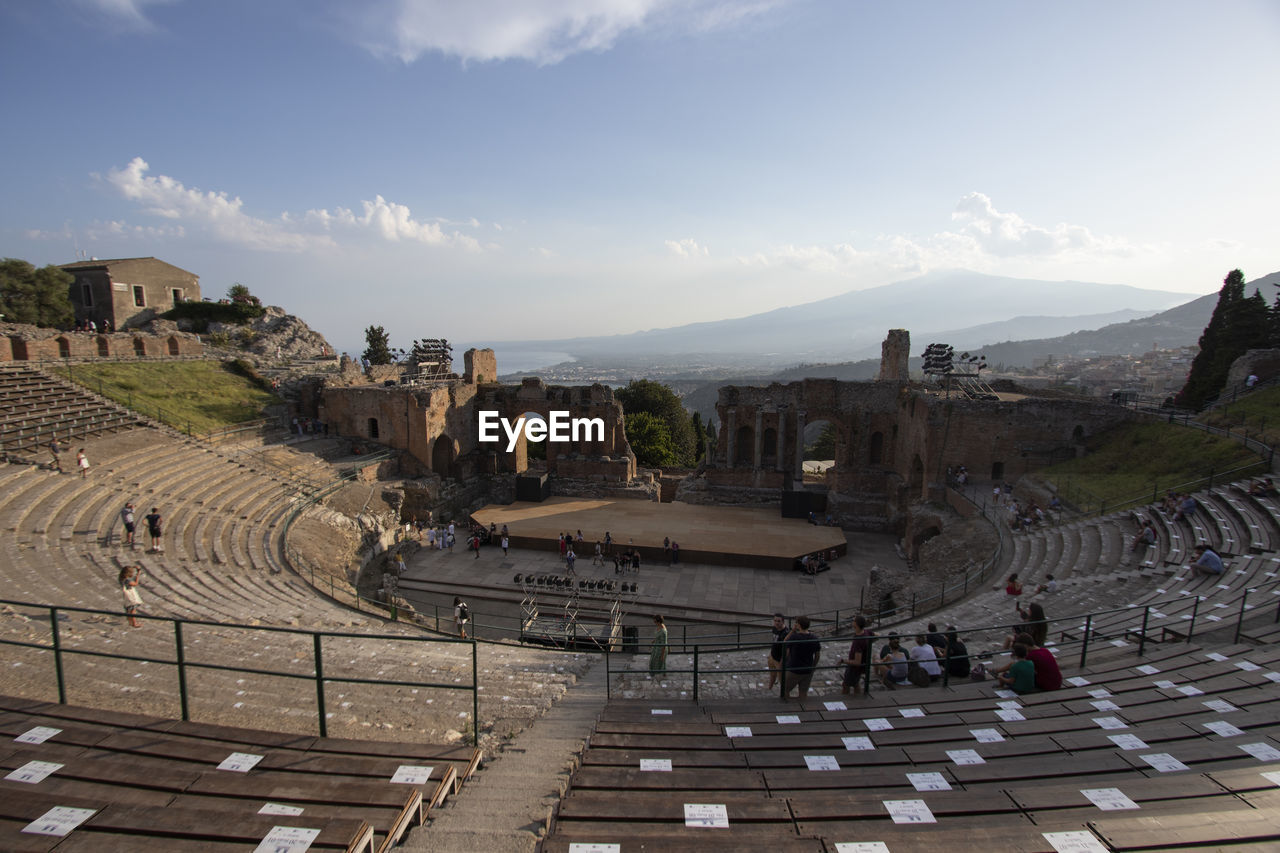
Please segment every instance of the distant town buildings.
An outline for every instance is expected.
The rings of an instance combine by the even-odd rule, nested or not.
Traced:
[[[1067,388],[1089,396],[1108,397],[1116,391],[1160,399],[1177,393],[1183,386],[1198,348],[1194,346],[1167,349],[1156,348],[1139,355],[1049,356],[1030,370],[1004,370],[998,365],[989,378],[1008,378],[1030,388]]]

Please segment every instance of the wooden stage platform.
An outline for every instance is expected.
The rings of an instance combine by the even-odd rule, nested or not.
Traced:
[[[805,520],[782,518],[778,509],[707,506],[634,500],[609,500],[557,497],[541,502],[518,502],[508,505],[487,505],[472,516],[486,527],[508,525],[511,547],[555,550],[560,533],[575,534],[581,529],[585,541],[575,549],[580,560],[590,563],[596,541],[611,533],[615,551],[639,547],[643,565],[662,561],[664,536],[679,544],[681,562],[760,568],[792,569],[801,556],[834,550],[843,557],[848,544],[841,528],[816,526]]]

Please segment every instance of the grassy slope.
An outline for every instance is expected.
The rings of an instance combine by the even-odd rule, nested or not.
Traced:
[[[1196,429],[1162,423],[1138,423],[1124,425],[1096,436],[1088,442],[1088,452],[1085,456],[1039,471],[1038,476],[1059,486],[1066,500],[1082,508],[1096,509],[1099,500],[1116,509],[1121,502],[1143,497],[1150,501],[1152,495],[1206,476],[1211,468],[1217,474],[1259,461],[1258,456],[1235,441],[1214,436]]]
[[[1256,438],[1271,446],[1280,445],[1280,386],[1253,392],[1244,396],[1238,401],[1206,413],[1201,419],[1207,423],[1236,432],[1246,431],[1251,438]]]
[[[226,369],[218,362],[204,361],[145,363],[110,363],[73,366],[72,373],[75,381],[121,404],[152,417],[160,413],[165,422],[196,433],[202,433],[260,417],[264,407],[278,401],[275,396],[263,390],[250,380]]]

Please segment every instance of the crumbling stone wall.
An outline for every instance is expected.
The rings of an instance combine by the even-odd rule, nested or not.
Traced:
[[[902,530],[913,502],[924,500],[943,502],[947,469],[964,465],[975,480],[1014,479],[1034,469],[1076,454],[1090,435],[1138,415],[1120,407],[1080,400],[1026,398],[997,401],[973,401],[966,398],[945,399],[930,387],[893,382],[846,382],[812,379],[765,388],[729,386],[721,389],[716,411],[723,426],[705,478],[709,487],[773,490],[798,487],[802,480],[804,426],[820,419],[831,423],[836,433],[835,465],[825,475],[829,502],[841,520],[861,528]],[[777,443],[771,458],[762,453],[762,446]]]
[[[2,323],[0,329],[4,344],[0,349],[0,361],[7,361],[109,358],[113,360],[140,358],[199,357],[204,356],[204,346],[199,336],[179,331],[171,323],[153,333],[137,331],[106,333],[90,333],[58,330],[25,324]]]
[[[517,474],[528,469],[528,443],[522,432],[513,451],[507,452],[507,439],[500,429],[498,442],[479,442],[479,412],[494,411],[513,424],[522,414],[532,413],[547,417],[554,411],[567,412],[569,418],[600,418],[604,425],[603,436],[580,436],[578,441],[547,442],[547,470],[551,475],[600,482],[628,483],[636,476],[635,458],[626,441],[623,410],[610,388],[599,384],[586,387],[549,386],[533,377],[517,386],[478,382],[495,378],[498,369],[492,350],[470,350],[464,355],[466,370],[462,378],[436,385],[352,385],[350,369],[322,389],[319,417],[345,435],[356,435],[404,450],[440,477],[462,479],[484,474]]]

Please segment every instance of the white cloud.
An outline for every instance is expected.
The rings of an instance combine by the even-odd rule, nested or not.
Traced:
[[[396,242],[404,239],[437,246],[452,246],[474,251],[480,248],[479,242],[474,238],[456,231],[446,234],[437,222],[422,222],[414,219],[409,208],[405,205],[389,202],[380,195],[376,195],[374,201],[362,201],[363,215],[358,215],[349,209],[340,207],[331,213],[327,210],[308,210],[305,218],[308,223],[316,223],[327,229],[339,227],[371,229],[388,241]]]
[[[169,238],[182,238],[186,232],[184,227],[180,225],[166,226],[147,226],[131,225],[119,220],[111,220],[104,222],[99,221],[91,224],[86,230],[85,235],[90,239],[96,240],[109,239],[122,239],[137,238],[145,240],[155,240]]]
[[[705,257],[709,255],[709,250],[704,246],[699,245],[696,241],[690,238],[678,240],[667,240],[663,243],[671,253],[680,257],[690,258],[699,257]]]
[[[243,202],[224,193],[187,188],[179,180],[166,176],[148,176],[149,166],[141,157],[136,157],[122,169],[111,168],[105,180],[125,198],[139,203],[148,214],[200,225],[220,240],[259,249],[301,251],[316,244],[329,242],[327,238],[318,238],[290,231],[285,227],[287,219],[277,223],[250,216],[243,211]]]
[[[145,213],[202,229],[218,240],[257,249],[294,252],[335,245],[333,232],[368,233],[389,242],[412,241],[429,245],[477,251],[482,247],[475,238],[455,230],[446,232],[437,221],[421,221],[414,218],[408,206],[389,201],[380,195],[361,203],[362,214],[343,207],[308,210],[300,220],[285,211],[274,221],[252,216],[245,212],[243,200],[225,193],[189,188],[175,178],[163,175],[150,176],[148,163],[139,156],[124,167],[111,169],[104,180],[122,196],[141,205]],[[113,228],[122,236],[128,228],[123,222],[113,222],[100,229],[105,236]],[[175,232],[158,230],[157,235],[174,236]],[[467,219],[466,223],[479,225],[477,220]]]
[[[76,0],[77,5],[91,12],[96,17],[112,25],[122,29],[140,32],[149,32],[155,30],[156,26],[146,13],[148,7],[170,4],[174,0]]]
[[[543,65],[555,64],[576,53],[608,51],[624,34],[665,26],[686,31],[724,28],[775,7],[781,0],[571,0],[384,0],[361,7],[356,27],[365,33],[364,44],[375,53],[395,56],[407,64],[432,51],[466,61],[524,60]]]
[[[961,224],[960,236],[969,238],[981,251],[999,257],[1028,256],[1049,256],[1080,252],[1119,255],[1130,254],[1136,249],[1122,240],[1096,236],[1085,226],[1060,223],[1050,228],[1035,225],[1026,221],[1016,213],[1007,213],[996,210],[987,196],[978,192],[971,192],[960,199],[951,219]]]
[[[854,280],[883,282],[894,275],[921,274],[930,270],[960,267],[984,271],[1004,267],[1013,262],[1060,265],[1107,261],[1152,255],[1154,247],[1135,245],[1121,238],[1095,235],[1085,226],[1062,223],[1048,228],[1028,222],[1016,213],[998,211],[986,195],[974,192],[960,199],[951,218],[961,226],[956,230],[943,230],[922,238],[905,235],[876,235],[865,248],[847,242],[829,245],[785,245],[737,258],[742,265],[764,268],[789,268],[809,273],[833,274]]]

